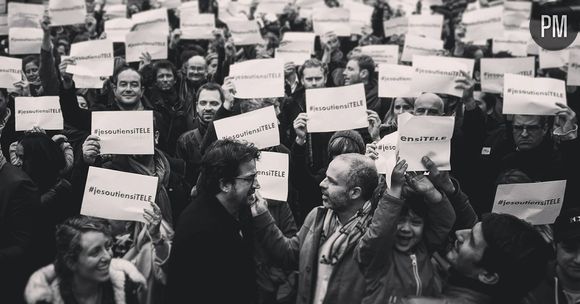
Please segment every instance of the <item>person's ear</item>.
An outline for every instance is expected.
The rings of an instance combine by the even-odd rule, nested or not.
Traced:
[[[368,70],[364,69],[360,71],[360,74],[361,78],[365,79],[366,78],[368,79],[369,74]]]
[[[362,195],[362,191],[361,187],[353,187],[349,192],[350,199],[353,200],[359,199]]]
[[[229,193],[232,189],[232,183],[226,182],[222,179],[220,179],[219,182],[219,186],[221,191],[225,193]]]
[[[483,283],[487,285],[494,285],[498,283],[500,278],[499,279],[499,274],[498,274],[494,272],[488,272],[484,270],[482,272],[478,274],[478,280]]]

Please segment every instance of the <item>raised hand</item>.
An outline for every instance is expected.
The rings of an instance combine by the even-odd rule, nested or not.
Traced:
[[[100,140],[98,136],[94,135],[89,135],[83,143],[82,146],[82,153],[84,162],[89,165],[93,165],[95,163],[96,159],[100,154]]]
[[[296,135],[296,143],[300,145],[304,144],[306,140],[307,130],[307,125],[308,117],[306,113],[300,113],[295,120],[294,119],[293,125]]]
[[[404,175],[408,185],[415,191],[419,194],[423,196],[427,202],[436,203],[442,201],[442,195],[435,187],[428,177],[422,174],[414,172],[410,172]]]
[[[454,193],[456,189],[449,175],[449,171],[439,171],[436,166],[436,164],[427,156],[425,156],[421,159],[424,166],[428,169],[429,173],[429,179],[434,185],[438,187],[448,195],[450,195]]]

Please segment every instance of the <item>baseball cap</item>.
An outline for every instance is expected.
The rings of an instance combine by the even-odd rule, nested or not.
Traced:
[[[554,225],[554,237],[556,242],[565,241],[574,239],[578,239],[580,242],[580,208],[571,208],[569,209],[563,210],[557,218]]]

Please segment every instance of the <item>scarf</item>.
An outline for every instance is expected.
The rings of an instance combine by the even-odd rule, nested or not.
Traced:
[[[326,242],[330,242],[330,246],[323,246],[324,249],[321,253],[321,259],[320,263],[325,264],[335,265],[341,260],[347,249],[351,247],[351,245],[357,243],[363,235],[369,225],[372,218],[370,201],[367,201],[360,210],[336,231],[336,227],[340,225],[337,214],[331,209],[327,209],[323,225],[323,231],[321,239],[321,244],[325,244]]]
[[[160,150],[156,149],[153,156],[138,156],[132,155],[128,156],[128,163],[133,172],[144,175],[155,176],[159,178],[155,201],[161,210],[163,220],[173,226],[172,214],[172,210],[168,193],[166,189],[169,183],[170,167],[169,162]]]

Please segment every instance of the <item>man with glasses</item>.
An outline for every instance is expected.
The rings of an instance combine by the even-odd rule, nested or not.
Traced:
[[[198,188],[199,194],[183,212],[179,220],[169,261],[168,282],[168,303],[253,303],[256,298],[256,274],[254,258],[252,220],[248,202],[259,185],[256,179],[256,161],[259,156],[259,150],[252,145],[230,140],[218,140],[210,146],[202,160]]]

